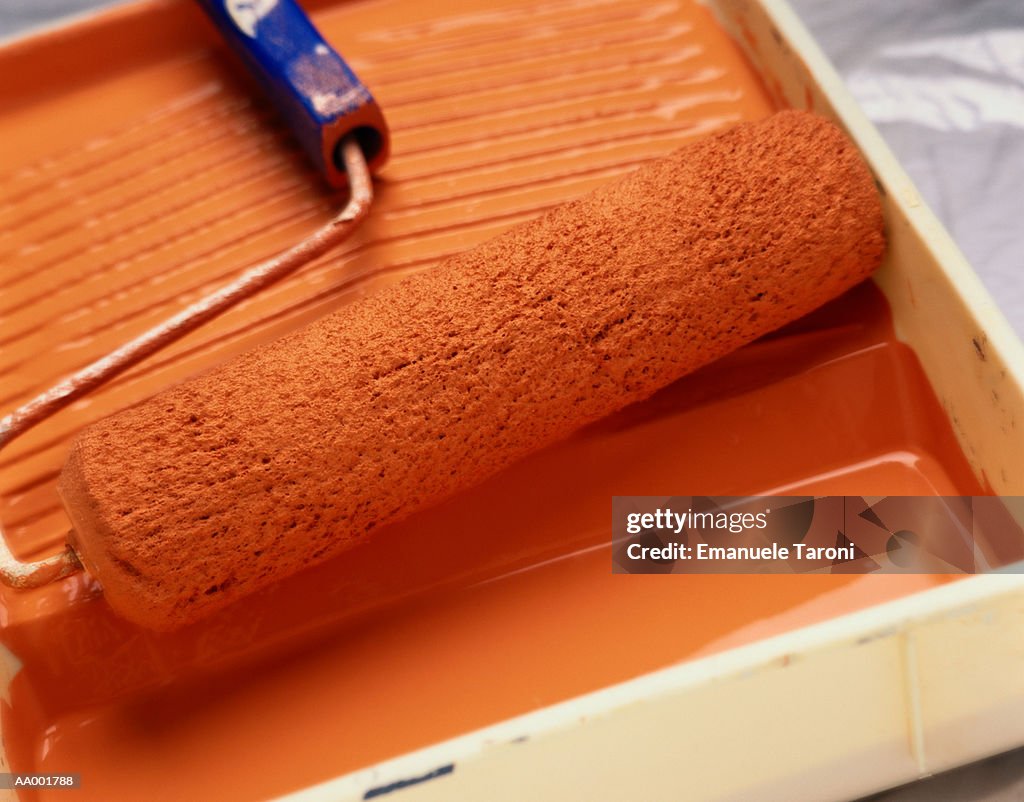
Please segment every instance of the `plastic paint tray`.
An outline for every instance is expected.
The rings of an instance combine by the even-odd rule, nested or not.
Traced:
[[[67,528],[52,486],[72,433],[96,419],[467,247],[724,124],[762,116],[778,105],[811,107],[838,120],[862,147],[884,192],[891,254],[878,279],[817,314],[387,533],[344,559],[282,584],[209,622],[168,637],[139,631],[108,614],[93,583],[78,577],[46,591],[3,595],[4,755],[14,771],[81,772],[80,799],[252,799],[297,792],[304,799],[730,799],[842,800],[1024,743],[1024,582],[1009,574],[945,582],[935,577],[611,577],[608,535],[609,495],[691,492],[1022,493],[1023,347],[793,15],[779,2],[552,2],[308,2],[318,24],[375,91],[394,129],[394,153],[370,221],[350,244],[196,333],[18,443],[0,461],[0,511],[21,557],[51,551]],[[0,394],[4,410],[310,230],[337,208],[189,3],[168,1],[126,6],[11,44],[0,51],[0,250]]]

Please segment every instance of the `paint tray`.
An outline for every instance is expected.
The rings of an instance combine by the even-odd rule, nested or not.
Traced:
[[[95,584],[80,575],[38,592],[1,592],[4,764],[12,770],[80,774],[76,799],[462,799],[843,799],[861,795],[1024,743],[1024,581],[1011,574],[953,580],[935,576],[611,576],[610,496],[697,493],[937,494],[1024,493],[1024,351],[968,266],[791,12],[782,3],[584,0],[415,3],[406,0],[306,3],[316,22],[376,93],[394,131],[394,151],[370,219],[348,244],[183,340],[17,442],[0,460],[0,511],[19,557],[37,557],[56,550],[67,527],[53,487],[70,438],[83,426],[468,247],[722,126],[792,105],[832,116],[858,141],[883,190],[891,252],[877,279],[803,320],[436,508],[395,527],[341,560],[303,573],[203,623],[167,636],[141,631],[109,613]],[[121,7],[5,45],[0,52],[0,248],[0,393],[6,410],[325,222],[338,206],[190,3],[160,0]],[[23,797],[45,800],[70,792],[42,788]]]

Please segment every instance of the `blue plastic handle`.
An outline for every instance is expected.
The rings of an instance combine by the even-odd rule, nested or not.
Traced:
[[[389,137],[386,122],[374,98],[337,52],[328,44],[294,0],[199,0],[200,4],[219,29],[225,40],[242,58],[261,84],[321,173],[332,186],[344,186],[347,182],[339,152],[339,143],[349,132],[355,132],[371,169],[375,170],[386,160],[389,149]]]

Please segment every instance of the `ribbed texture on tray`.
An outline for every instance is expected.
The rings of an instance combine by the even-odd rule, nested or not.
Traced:
[[[59,483],[76,527],[75,545],[118,612],[155,629],[179,626],[309,564],[337,555],[380,527],[491,476],[505,466],[811,310],[858,282],[878,266],[884,247],[881,212],[871,176],[853,147],[831,124],[805,113],[785,112],[693,144],[628,176],[284,338],[89,428],[77,438]]]

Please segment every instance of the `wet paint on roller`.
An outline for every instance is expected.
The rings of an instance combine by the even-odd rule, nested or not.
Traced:
[[[783,111],[691,144],[591,193],[312,324],[307,328],[87,428],[73,441],[57,487],[73,524],[72,546],[114,610],[135,623],[164,630],[188,624],[279,580],[375,537],[378,530],[490,477],[501,469],[811,311],[872,274],[884,252],[881,210],[870,174],[856,150],[830,122],[805,112]]]
[[[399,524],[341,560],[311,569],[203,623],[166,636],[139,630],[114,616],[85,577],[27,594],[0,593],[4,643],[24,664],[3,707],[3,734],[14,770],[81,771],[83,800],[263,799],[694,656],[778,633],[932,586],[943,578],[914,577],[635,577],[625,584],[610,574],[607,498],[619,494],[802,492],[892,494],[981,492],[912,353],[894,339],[884,302],[871,286],[859,288],[797,326],[754,344],[427,513]],[[213,324],[13,446],[0,463],[1,511],[23,556],[51,551],[67,529],[52,487],[70,437],[87,423],[438,261],[726,123],[763,117],[772,109],[759,84],[704,10],[687,2],[479,3],[311,3],[316,22],[378,96],[394,129],[394,157],[383,173],[376,212],[355,242]],[[119,11],[117,25],[61,41],[60,71],[34,67],[33,49],[2,54],[0,185],[0,395],[5,409],[110,349],[250,263],[292,243],[338,209],[299,155],[205,37],[201,15],[187,4],[165,4],[136,19]]]

